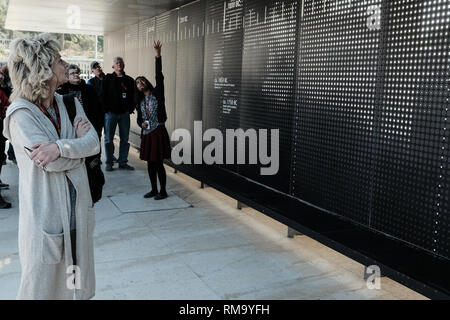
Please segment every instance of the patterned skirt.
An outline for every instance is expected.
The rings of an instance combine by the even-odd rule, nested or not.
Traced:
[[[157,161],[163,161],[163,159],[171,159],[171,148],[170,139],[165,125],[159,125],[156,129],[145,135],[141,135],[140,156],[141,160],[156,162]]]

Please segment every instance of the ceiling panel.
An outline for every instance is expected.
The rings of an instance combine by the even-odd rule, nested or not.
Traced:
[[[103,33],[117,30],[134,23],[138,23],[139,19],[152,17],[172,9],[187,4],[193,0],[171,0],[169,1],[159,0],[80,0],[75,2],[71,0],[10,0],[6,19],[5,28],[13,30],[21,30],[43,32],[66,33],[102,35]]]

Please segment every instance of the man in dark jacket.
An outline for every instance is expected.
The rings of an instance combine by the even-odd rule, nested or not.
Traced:
[[[130,120],[130,114],[133,113],[135,107],[134,102],[134,93],[135,85],[133,79],[124,73],[124,60],[120,57],[113,58],[113,66],[114,72],[106,75],[104,78],[102,86],[103,101],[105,109],[105,141],[106,163],[106,171],[113,171],[114,136],[117,125],[119,126],[120,147],[119,154],[119,169],[134,170],[132,166],[128,165],[129,142]]]
[[[91,63],[91,70],[95,76],[88,81],[87,84],[93,86],[97,94],[97,96],[102,106],[102,108],[104,108],[103,104],[102,83],[105,76],[99,62],[95,61]]]

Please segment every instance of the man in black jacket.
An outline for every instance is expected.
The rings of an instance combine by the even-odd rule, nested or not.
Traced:
[[[104,109],[103,104],[102,83],[104,78],[105,74],[104,74],[99,62],[95,61],[91,63],[91,70],[94,74],[95,76],[88,81],[87,84],[93,86],[97,94],[98,99]]]
[[[133,79],[124,73],[124,60],[120,57],[113,58],[113,66],[114,72],[106,75],[102,83],[103,99],[105,110],[105,141],[106,163],[106,171],[113,171],[114,136],[117,125],[119,125],[120,148],[119,151],[119,169],[134,170],[134,168],[127,164],[128,160],[129,147],[130,115],[134,110],[134,95],[135,85]]]

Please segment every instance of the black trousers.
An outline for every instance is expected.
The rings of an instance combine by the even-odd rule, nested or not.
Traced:
[[[77,265],[76,252],[76,229],[72,230],[71,230],[70,234],[71,238],[71,245],[72,251],[73,265]]]
[[[3,133],[3,121],[4,120],[0,119],[0,141],[0,175],[1,173],[2,168],[3,164],[3,161],[5,161],[7,157],[6,158],[5,149],[7,139],[3,136],[2,131]]]

